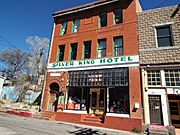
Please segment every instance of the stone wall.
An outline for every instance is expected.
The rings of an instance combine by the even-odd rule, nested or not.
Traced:
[[[173,17],[171,17],[177,7],[177,4],[176,6],[172,6],[161,8],[145,11],[138,13],[138,20],[139,48],[140,60],[141,64],[161,64],[172,63],[176,63],[180,62],[180,12],[176,12],[178,13]],[[157,47],[156,32],[156,26],[167,25],[165,24],[170,24],[171,26],[172,34],[173,46],[167,47]]]

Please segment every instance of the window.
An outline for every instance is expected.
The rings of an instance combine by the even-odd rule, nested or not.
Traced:
[[[157,27],[156,29],[157,33],[157,37],[158,47],[163,47],[172,46],[172,42],[171,31],[170,26],[163,26],[161,27]]]
[[[147,79],[148,85],[152,86],[153,85],[161,85],[161,79],[160,74],[160,70],[155,70],[157,71],[147,71]]]
[[[78,44],[77,43],[73,43],[72,45],[71,43],[70,54],[70,60],[76,60],[77,52],[77,46]]]
[[[66,34],[67,30],[67,22],[65,21],[63,22],[62,23],[61,30],[60,31],[60,35],[62,35]]]
[[[64,57],[65,45],[60,45],[58,49],[58,52],[57,61],[63,61],[64,59]]]
[[[68,86],[128,86],[128,68],[118,68],[116,69],[108,69],[96,70],[78,71],[72,71],[68,72]]]
[[[83,58],[90,58],[91,56],[91,41],[85,41],[84,43],[84,47]]]
[[[80,20],[79,19],[75,19],[73,22],[72,29],[72,33],[75,33],[79,31],[80,25]]]
[[[109,91],[109,112],[112,113],[125,114],[129,114],[129,92],[128,87],[116,87],[114,88],[110,88]]]
[[[107,56],[106,55],[106,39],[102,39],[98,40],[98,53],[97,57],[99,58]]]
[[[123,38],[121,37],[114,37],[114,56],[118,56],[123,55]]]
[[[107,26],[107,13],[105,12],[101,13],[100,12],[99,19],[99,23],[98,24],[99,28],[102,27]]]
[[[178,69],[172,69],[170,70],[165,70],[165,74],[166,86],[180,86],[180,70]]]
[[[122,10],[121,9],[117,9],[115,10],[114,11],[114,24],[117,24],[122,23],[123,19],[122,21]]]
[[[86,105],[87,107],[87,100],[86,102],[88,94],[87,89],[84,88],[84,89],[76,87],[70,87],[68,91],[68,98],[66,106],[66,109],[75,110],[85,110],[87,109]]]

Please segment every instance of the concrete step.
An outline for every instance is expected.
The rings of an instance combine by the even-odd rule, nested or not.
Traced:
[[[165,126],[151,125],[150,124],[149,128],[148,132],[149,130],[149,135],[169,135],[169,131],[168,130]]]
[[[92,123],[98,123],[96,124],[101,123],[102,120],[101,120],[100,116],[90,115],[85,115],[82,120],[82,122],[86,122],[89,123],[87,122]]]
[[[38,112],[34,114],[33,113],[32,117],[35,118],[49,120],[54,120],[55,116],[54,111],[53,113],[49,112]]]

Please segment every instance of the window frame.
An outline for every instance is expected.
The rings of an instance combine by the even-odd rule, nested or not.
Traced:
[[[124,54],[123,45],[123,36],[115,36],[117,37],[113,37],[113,56],[122,56]],[[120,39],[122,44],[121,45],[117,47],[116,45],[115,47],[115,39],[119,39],[118,38]],[[115,55],[116,53],[115,54],[116,50],[116,49],[120,48],[118,49],[122,48],[122,51],[120,55]]]
[[[123,23],[123,10],[119,8],[118,9],[114,9],[114,10],[113,14],[114,12],[113,16],[114,14],[113,20],[114,24],[119,24]],[[118,10],[122,11],[121,12],[120,16],[119,14],[120,18],[119,16],[120,20],[121,21],[117,23],[116,20],[116,19],[118,16],[116,18],[116,14],[114,13]]]
[[[83,54],[82,58],[85,59],[91,58],[91,51],[92,41],[91,40],[89,41],[84,41],[83,44],[84,44],[83,49]],[[88,45],[91,47],[89,49],[91,50],[87,50],[86,48],[86,45]],[[88,52],[89,56],[90,57],[84,57],[86,56],[86,52]],[[86,44],[86,43],[87,43],[88,44]]]
[[[179,87],[180,86],[180,69],[165,69],[164,72],[165,76],[164,74],[165,78],[165,83],[167,87]],[[169,85],[167,85],[168,83],[169,81]],[[177,78],[178,80],[179,81],[176,80]],[[178,83],[179,85],[177,85]],[[171,76],[172,75],[174,76]],[[172,85],[173,84],[175,85]]]
[[[68,25],[67,21],[64,21],[61,23],[60,34],[61,35],[67,34],[67,25]],[[64,29],[64,33],[63,32]],[[66,28],[64,28],[64,27],[65,27]]]
[[[173,39],[172,30],[171,23],[167,24],[162,25],[164,24],[158,25],[155,26],[155,31],[156,43],[156,47],[159,48],[163,48],[172,47],[173,45]],[[158,34],[158,29],[162,29],[163,28],[168,28],[169,30],[169,35],[159,37]],[[170,45],[166,46],[159,46],[159,39],[163,39],[161,38],[169,38]]]
[[[99,28],[106,27],[107,25],[107,12],[102,12],[100,13],[99,14],[98,27]],[[106,21],[105,25],[102,26],[102,22],[105,20]],[[105,14],[105,18],[102,18],[103,14]]]
[[[65,46],[66,45],[60,45],[59,44],[58,49],[57,61],[63,61],[64,60]],[[61,52],[62,54],[61,50],[63,50],[63,56],[61,58]]]
[[[105,38],[101,39],[98,39],[98,43],[97,52],[97,58],[101,58],[106,57],[106,53],[107,39]],[[100,45],[100,41],[105,41],[105,47],[100,49],[99,47]],[[102,56],[102,51],[105,51],[105,56]],[[101,51],[101,57],[99,57],[99,51]]]
[[[148,70],[146,71],[147,73],[147,86],[152,87],[150,86],[154,87],[157,86],[161,86],[162,84],[161,71],[162,70]],[[155,76],[157,75],[157,72],[159,72],[159,77]],[[149,74],[150,74],[150,79],[148,75]],[[157,78],[161,79],[158,81]],[[155,84],[153,86],[153,83],[157,83]],[[149,80],[151,80],[150,82],[149,84]],[[152,80],[154,79],[155,81]],[[153,76],[154,78],[152,78]],[[151,83],[151,84],[150,85],[150,83]],[[148,72],[149,72],[149,73],[148,73]]]
[[[76,33],[79,32],[80,28],[80,23],[80,19],[74,19],[72,23],[72,33]],[[76,25],[75,22],[78,21],[79,23],[79,24]],[[75,25],[76,27],[77,25],[77,29],[76,30],[78,31],[75,31]]]
[[[70,46],[70,51],[69,60],[76,60],[77,59],[77,55],[78,43],[71,43]],[[75,48],[75,50],[73,50],[73,46],[77,46]],[[73,57],[74,54],[72,53],[75,53],[75,59],[74,56]]]

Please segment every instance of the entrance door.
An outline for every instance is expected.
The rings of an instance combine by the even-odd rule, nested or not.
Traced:
[[[162,112],[161,100],[161,96],[159,95],[149,95],[149,103],[150,117],[150,124],[161,125],[163,125]]]
[[[98,114],[102,115],[104,113],[105,109],[105,89],[97,88],[93,88],[91,89],[90,90],[90,107],[89,112],[92,114]]]

